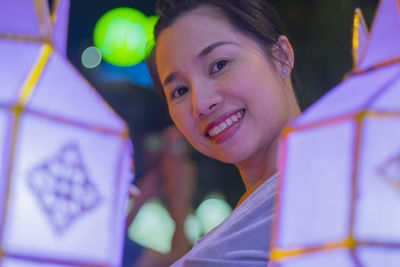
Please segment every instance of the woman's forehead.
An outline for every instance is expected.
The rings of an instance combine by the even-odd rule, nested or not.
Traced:
[[[156,60],[157,66],[161,65],[166,66],[173,65],[174,63],[183,59],[188,60],[193,60],[208,46],[217,42],[232,42],[236,43],[251,42],[243,34],[238,31],[231,25],[223,14],[215,8],[205,7],[200,7],[185,14],[180,17],[171,25],[163,30],[160,34],[157,40],[156,51]],[[162,73],[159,73],[161,79]]]
[[[172,24],[163,30],[158,37],[155,49],[155,54],[156,64],[161,78],[163,78],[163,69],[168,69],[175,68],[176,62],[194,60],[199,53],[206,47],[212,43],[224,40],[231,40],[234,36],[228,22],[223,18],[218,18],[210,8],[202,7],[184,14],[180,17]]]
[[[234,38],[236,30],[232,28],[228,21],[214,9],[203,7],[201,7],[181,16],[171,25],[163,30],[159,36],[157,42],[158,51],[161,51],[166,48],[170,50],[179,49],[183,46],[191,46],[193,50],[198,47],[201,49],[201,47],[212,41],[217,41],[221,38]]]

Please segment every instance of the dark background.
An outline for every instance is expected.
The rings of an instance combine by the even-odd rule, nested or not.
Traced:
[[[356,7],[361,7],[368,26],[370,25],[379,0],[273,0],[270,2],[276,7],[286,28],[290,40],[295,50],[295,66],[301,83],[303,106],[306,107],[310,105],[341,81],[343,77],[352,67],[351,48],[351,37],[353,13]],[[110,104],[127,122],[131,130],[131,135],[135,148],[136,182],[144,172],[142,156],[143,152],[143,137],[150,132],[157,132],[171,123],[165,107],[154,90],[148,87],[140,86],[126,79],[115,79],[115,73],[124,72],[124,68],[110,67],[103,63],[95,69],[87,69],[82,66],[80,57],[84,49],[93,44],[92,35],[95,24],[100,17],[109,10],[118,7],[131,7],[141,11],[148,16],[153,15],[155,0],[133,0],[129,1],[115,0],[87,0],[83,1],[71,0],[69,32],[68,33],[68,57],[77,68]],[[235,168],[232,166],[209,159],[193,151],[193,157],[199,167],[199,182],[193,205],[198,205],[207,192],[214,191],[222,192],[233,207],[245,189]],[[113,72],[114,78],[108,80],[104,78],[108,72]]]

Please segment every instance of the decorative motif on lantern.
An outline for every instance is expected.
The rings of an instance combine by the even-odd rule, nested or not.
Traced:
[[[362,267],[399,266],[400,260],[400,66],[400,2],[396,0],[381,0],[378,11],[375,17],[369,37],[359,10],[355,13],[353,46],[354,67],[345,80],[307,110],[285,130],[280,143],[279,160],[280,178],[276,220],[273,231],[271,257],[271,266],[290,267],[338,267]]]
[[[55,157],[34,168],[28,175],[28,184],[50,221],[56,232],[61,233],[65,232],[70,224],[79,216],[91,210],[100,204],[102,198],[94,185],[91,181],[81,157],[80,152],[76,144],[69,144],[63,148]]]
[[[53,11],[49,11],[47,0],[1,0],[0,5],[0,230],[0,267],[27,266],[120,266],[124,233],[125,205],[132,176],[132,149],[127,126],[111,109],[65,57],[69,0],[53,1]]]

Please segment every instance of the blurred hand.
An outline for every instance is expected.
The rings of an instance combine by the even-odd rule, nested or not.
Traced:
[[[162,150],[161,155],[153,155],[155,159],[159,159],[152,169],[146,172],[138,184],[140,194],[135,196],[133,206],[128,215],[127,220],[127,228],[130,225],[141,206],[150,198],[161,197],[165,197],[168,211],[175,223],[175,230],[171,246],[171,252],[165,255],[149,250],[145,250],[135,266],[147,267],[154,266],[160,267],[169,265],[181,257],[189,250],[191,246],[184,232],[184,223],[187,216],[191,210],[191,204],[197,177],[197,171],[195,165],[192,161],[190,156],[188,143],[175,127],[172,126],[165,129],[162,133]]]
[[[164,151],[160,165],[160,171],[163,189],[167,200],[167,204],[172,218],[182,224],[190,210],[193,195],[196,182],[196,168],[190,157],[188,144],[184,138],[175,127],[170,127],[163,131]]]

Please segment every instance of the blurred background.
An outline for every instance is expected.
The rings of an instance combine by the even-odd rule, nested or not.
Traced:
[[[140,180],[143,171],[142,154],[144,147],[143,139],[150,133],[158,132],[171,123],[167,110],[157,94],[152,87],[144,61],[132,66],[119,66],[108,63],[103,59],[94,67],[88,68],[83,65],[82,58],[85,49],[94,45],[93,36],[95,25],[104,14],[113,9],[120,7],[129,7],[138,10],[148,17],[154,15],[155,0],[87,0],[83,1],[71,0],[67,55],[69,59],[115,110],[129,124],[135,149],[136,181]],[[307,107],[314,102],[341,81],[343,77],[352,67],[351,50],[351,33],[353,13],[356,7],[361,7],[368,26],[370,26],[378,0],[278,0],[270,2],[277,8],[295,51],[295,66],[300,79],[303,107]],[[224,195],[230,204],[234,205],[244,191],[243,186],[235,169],[231,166],[213,161],[193,152],[193,157],[199,167],[199,182],[194,200],[197,205],[208,191],[219,191]]]
[[[101,58],[101,53],[93,47],[95,43],[93,38],[96,24],[104,14],[113,9],[121,7],[128,7],[138,10],[151,20],[154,13],[155,0],[87,0],[83,1],[71,0],[67,55],[69,59],[114,109],[129,125],[135,150],[136,183],[140,182],[143,175],[147,170],[144,158],[148,150],[157,146],[157,138],[149,139],[151,135],[160,133],[162,129],[171,124],[167,109],[153,88],[144,61],[139,61],[129,67],[127,62],[110,59]],[[343,77],[352,67],[351,42],[353,11],[357,7],[361,8],[369,28],[379,0],[271,0],[270,2],[276,7],[286,28],[287,34],[295,50],[295,67],[301,84],[300,89],[303,109],[310,105],[341,81]],[[197,168],[197,183],[194,194],[192,206],[197,208],[207,196],[213,195],[220,199],[224,199],[232,209],[244,191],[244,187],[239,177],[237,170],[232,166],[209,159],[190,149],[190,155]],[[158,209],[153,206],[148,209]],[[125,36],[123,30],[121,34]]]

